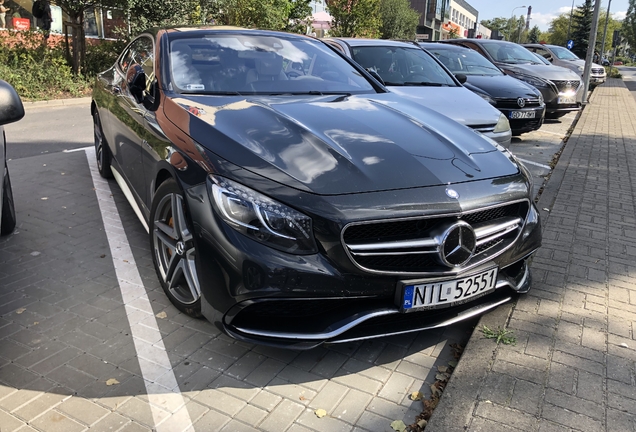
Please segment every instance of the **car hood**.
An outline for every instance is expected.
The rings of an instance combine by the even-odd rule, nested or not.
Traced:
[[[467,82],[464,84],[466,88],[473,89],[473,87],[486,93],[494,98],[517,98],[521,97],[530,98],[538,98],[540,94],[535,88],[521,81],[510,76],[503,75],[497,76],[467,75]]]
[[[515,74],[519,73],[538,77],[550,80],[569,80],[580,79],[580,76],[571,70],[560,66],[539,64],[514,64],[498,63],[497,65],[506,71]]]
[[[412,86],[389,86],[388,88],[391,92],[415,102],[442,114],[466,126],[472,126],[495,125],[498,121],[500,112],[482,98],[471,91],[461,86],[455,87],[434,87]]]
[[[209,151],[234,164],[285,185],[321,195],[334,195],[431,186],[479,180],[516,174],[519,170],[510,155],[495,148],[493,142],[437,113],[386,93],[373,98],[358,96],[266,96],[240,97],[200,96],[168,98],[164,110],[167,118]],[[183,110],[190,113],[184,117]]]

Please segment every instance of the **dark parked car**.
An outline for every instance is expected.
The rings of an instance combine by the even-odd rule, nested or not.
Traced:
[[[104,177],[114,176],[149,231],[152,258],[164,291],[177,308],[194,317],[203,315],[234,338],[301,349],[327,342],[340,342],[415,331],[445,325],[486,311],[529,289],[532,282],[526,260],[541,244],[540,220],[532,200],[530,174],[503,147],[440,114],[388,92],[363,69],[314,38],[277,32],[209,27],[200,29],[164,29],[142,34],[130,43],[112,67],[98,76],[93,95],[92,111],[99,171]]]
[[[442,42],[456,44],[470,48],[480,53],[506,73],[535,87],[541,92],[544,98],[546,107],[546,118],[557,118],[565,115],[569,112],[580,110],[583,92],[580,76],[569,69],[557,66],[549,65],[540,62],[534,54],[522,46],[511,42],[487,39],[450,39]]]
[[[0,235],[6,235],[12,233],[16,225],[16,216],[11,184],[6,158],[6,139],[4,129],[4,125],[20,120],[24,115],[24,109],[21,99],[11,85],[0,79],[0,168],[2,175],[0,178]]]
[[[419,43],[419,46],[436,56],[454,75],[466,75],[466,81],[462,84],[489,102],[503,113],[509,120],[513,135],[517,136],[523,133],[539,129],[543,123],[545,111],[545,105],[541,93],[534,87],[519,80],[504,74],[499,68],[477,52],[465,47],[447,44],[433,43]]]

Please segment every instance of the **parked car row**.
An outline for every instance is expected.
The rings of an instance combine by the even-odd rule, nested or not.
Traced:
[[[511,138],[508,115],[519,121],[536,107],[497,111],[486,94],[477,95],[459,84],[469,76],[452,73],[436,56],[412,44],[393,42],[378,46],[364,41],[336,39],[325,42],[309,37],[279,32],[210,27],[157,29],[134,38],[111,68],[97,76],[91,108],[100,175],[116,179],[148,232],[153,262],[166,295],[178,309],[194,317],[204,316],[235,339],[305,350],[325,342],[336,343],[405,333],[447,325],[491,309],[531,289],[531,275],[526,261],[541,245],[540,219],[532,198],[532,176],[502,144]],[[540,92],[515,82],[531,102],[542,105]]]

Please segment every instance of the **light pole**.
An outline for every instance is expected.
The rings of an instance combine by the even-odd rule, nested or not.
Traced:
[[[515,9],[526,8],[526,6],[519,6],[517,7],[516,7],[512,10],[511,15],[510,21],[512,22],[512,21],[514,14]],[[512,41],[512,31],[510,28],[511,26],[509,25],[509,31],[508,40],[511,41]]]
[[[604,27],[603,38],[601,48],[599,61],[602,66],[602,61],[604,50],[606,38],[608,22],[610,16],[610,12],[611,0],[609,0],[609,1],[608,5],[606,14],[607,13],[605,22]]]
[[[571,11],[568,28],[567,37],[566,39],[569,41],[570,39],[570,35],[571,25],[572,21],[574,4],[574,0],[572,2],[572,4]]]

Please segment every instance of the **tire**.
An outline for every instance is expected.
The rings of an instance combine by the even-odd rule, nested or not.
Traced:
[[[93,115],[95,148],[98,170],[100,174],[103,178],[110,179],[114,177],[111,169],[111,160],[112,162],[110,151],[104,136],[98,112],[94,112]]]
[[[186,204],[182,193],[175,180],[169,179],[160,185],[153,200],[150,215],[150,245],[154,266],[163,289],[167,296],[177,309],[190,316],[197,318],[201,317],[201,294],[196,265],[196,249]]]
[[[3,197],[0,232],[2,236],[10,234],[14,231],[16,224],[16,216],[11,184],[8,169],[5,161],[5,172],[3,186]]]

